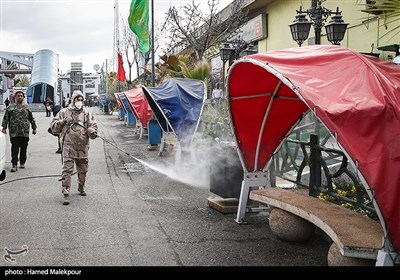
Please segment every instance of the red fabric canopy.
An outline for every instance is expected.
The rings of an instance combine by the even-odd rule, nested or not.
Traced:
[[[152,116],[152,111],[150,106],[147,100],[144,95],[142,88],[133,88],[124,92],[131,106],[133,112],[136,118],[137,119],[141,122],[143,127],[147,127],[148,125],[149,120]]]
[[[370,56],[360,54],[339,46],[317,45],[274,51],[249,56],[234,63],[230,69],[227,78],[227,87],[234,130],[240,156],[246,170],[251,172],[263,169],[286,137],[292,130],[307,110],[312,109],[329,130],[336,135],[339,143],[355,163],[373,193],[384,221],[389,238],[396,250],[400,252],[400,67],[392,63]]]

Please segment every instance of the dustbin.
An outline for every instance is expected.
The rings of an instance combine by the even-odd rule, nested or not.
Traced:
[[[103,107],[103,113],[105,114],[109,114],[109,108],[108,104],[105,104]]]
[[[216,143],[211,149],[210,160],[210,192],[211,192],[223,198],[240,198],[241,185],[243,180],[244,172],[235,146],[231,143],[232,144],[227,143],[227,144]]]
[[[148,125],[148,142],[150,145],[154,145],[161,144],[162,132],[161,128],[156,119],[150,119]]]

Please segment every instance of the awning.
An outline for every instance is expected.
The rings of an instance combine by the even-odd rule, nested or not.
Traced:
[[[199,80],[182,78],[171,78],[157,87],[143,87],[143,91],[160,125],[164,132],[171,131],[176,135],[178,140],[182,146],[189,146],[193,138],[198,126],[203,108],[205,96],[205,83]]]
[[[126,96],[129,101],[131,108],[135,116],[135,118],[141,122],[143,127],[147,127],[149,121],[152,116],[153,113],[149,104],[143,92],[142,88],[135,88],[128,90],[124,91],[124,92]]]
[[[351,161],[357,165],[368,186],[363,186],[372,190],[390,240],[397,251],[400,251],[400,94],[400,67],[392,63],[370,56],[360,54],[339,46],[318,45],[267,52],[269,53],[251,55],[234,63],[230,69],[227,78],[227,89],[233,126],[240,156],[246,170],[250,172],[263,169],[284,140],[291,132],[306,111],[312,109],[321,121],[337,139],[338,143],[350,157]]]

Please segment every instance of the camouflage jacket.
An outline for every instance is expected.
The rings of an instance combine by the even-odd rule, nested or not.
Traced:
[[[18,137],[20,136],[24,137],[29,138],[29,134],[30,124],[32,127],[32,129],[36,129],[37,127],[36,123],[31,111],[30,107],[26,104],[18,105],[20,104],[13,103],[8,106],[5,112],[2,123],[2,127],[5,129],[9,128],[9,134],[10,138]]]
[[[84,108],[81,110],[76,110],[71,104],[69,107],[61,109],[59,113],[54,117],[50,125],[52,130],[53,134],[58,134],[60,137],[62,145],[74,150],[83,151],[85,155],[79,157],[86,157],[89,147],[89,138],[93,133],[97,133],[97,124],[91,112]],[[65,120],[70,120],[70,123],[69,123]]]

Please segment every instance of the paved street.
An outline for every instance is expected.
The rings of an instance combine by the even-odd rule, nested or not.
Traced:
[[[317,236],[305,244],[293,244],[277,240],[269,229],[266,212],[246,214],[247,225],[238,225],[234,220],[235,214],[223,214],[208,206],[207,199],[216,195],[210,192],[201,162],[208,159],[199,157],[195,165],[180,167],[175,176],[187,179],[181,182],[156,171],[132,158],[140,159],[152,166],[157,165],[164,172],[169,174],[169,166],[176,167],[174,156],[158,156],[158,151],[148,151],[147,136],[140,140],[132,127],[126,127],[115,115],[105,115],[97,108],[91,108],[98,122],[99,135],[107,141],[97,138],[91,142],[87,189],[88,197],[78,196],[76,176],[73,177],[71,205],[62,206],[61,184],[59,180],[61,172],[61,157],[56,153],[58,140],[47,132],[51,118],[45,117],[45,112],[34,112],[38,127],[38,135],[31,135],[28,150],[28,158],[25,169],[10,174],[10,144],[7,142],[7,177],[0,185],[0,247],[16,251],[28,248],[25,252],[15,256],[15,262],[11,263],[2,256],[0,263],[3,267],[24,266],[64,267],[75,266],[265,266],[326,266],[326,259],[329,243]],[[195,177],[190,177],[190,170],[195,172]],[[120,150],[107,142],[113,142]]]

